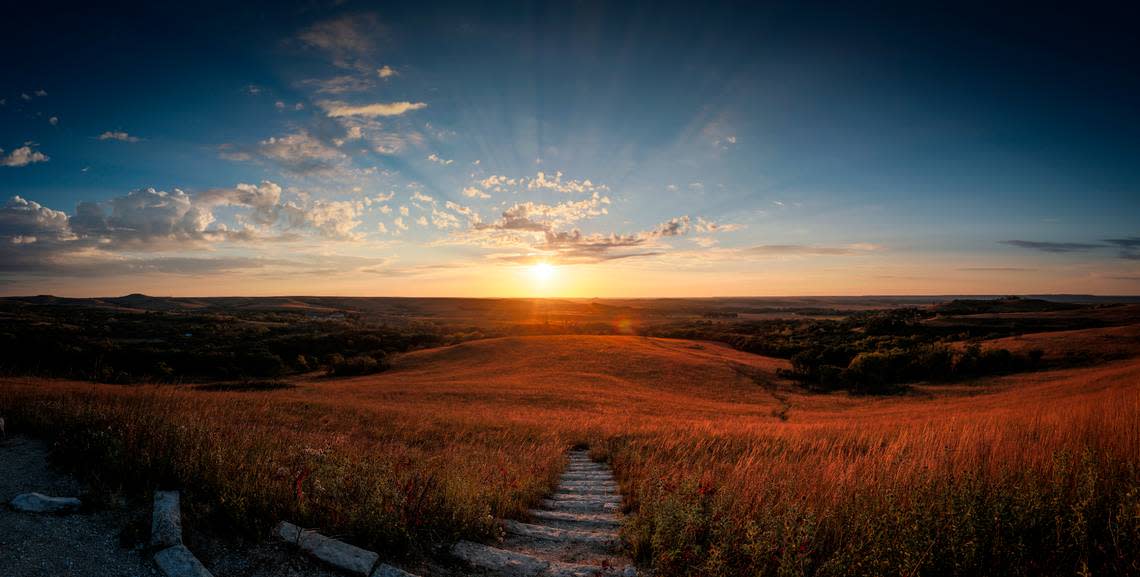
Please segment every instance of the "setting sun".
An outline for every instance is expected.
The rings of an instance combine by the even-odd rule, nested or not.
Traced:
[[[545,283],[553,279],[556,275],[556,269],[554,265],[546,262],[538,262],[530,266],[530,274],[533,279],[540,283]]]

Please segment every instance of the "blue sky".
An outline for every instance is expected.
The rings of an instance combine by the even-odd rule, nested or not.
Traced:
[[[1053,292],[1140,293],[1140,84],[1131,15],[1108,5],[1062,15],[1018,5],[960,6],[949,12],[880,4],[873,12],[809,4],[689,3],[303,3],[250,5],[40,7],[12,14],[0,27],[10,53],[0,85],[0,293],[282,294],[659,296]],[[555,266],[556,276],[529,274],[539,261]]]

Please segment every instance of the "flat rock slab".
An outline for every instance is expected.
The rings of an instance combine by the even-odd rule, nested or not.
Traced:
[[[180,495],[178,491],[155,491],[152,518],[151,545],[159,547],[170,547],[182,544],[182,531],[180,509]]]
[[[626,577],[625,569],[609,568],[597,565],[586,565],[547,560],[531,555],[460,540],[452,549],[452,554],[475,567],[493,572],[504,577]]]
[[[82,503],[78,498],[70,497],[53,497],[34,492],[20,494],[13,498],[10,503],[13,509],[23,512],[46,513],[59,513],[75,511],[81,507]]]
[[[557,511],[584,512],[616,512],[620,506],[617,503],[593,501],[569,501],[546,499],[542,499],[542,507]]]
[[[601,494],[585,494],[570,492],[559,492],[553,494],[550,499],[556,501],[594,502],[601,503],[620,503],[621,499],[619,495],[603,493]]]
[[[275,529],[276,535],[283,540],[296,544],[299,548],[308,554],[324,562],[350,573],[366,577],[370,575],[379,558],[378,554],[320,534],[313,531],[306,530],[287,522],[280,522]]]
[[[530,518],[547,524],[584,530],[601,530],[606,529],[615,530],[620,526],[620,522],[614,514],[600,513],[576,512],[544,510],[530,510]]]
[[[557,528],[546,525],[538,525],[509,520],[504,520],[504,527],[508,533],[536,539],[565,542],[595,544],[608,548],[614,547],[618,544],[616,531],[610,530],[598,530],[592,531]]]
[[[212,577],[212,575],[190,551],[184,545],[177,545],[163,550],[154,555],[154,560],[162,572],[168,577]]]
[[[373,571],[370,577],[416,577],[416,576],[393,566],[381,563]]]

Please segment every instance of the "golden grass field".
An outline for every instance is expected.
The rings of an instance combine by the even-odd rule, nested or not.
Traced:
[[[185,386],[124,386],[18,378],[0,379],[0,410],[13,428],[57,436],[76,466],[97,467],[105,481],[135,487],[176,484],[184,488],[192,522],[221,522],[259,531],[285,517],[415,562],[456,538],[494,540],[496,517],[524,518],[527,508],[555,485],[567,447],[582,444],[613,465],[626,498],[624,535],[639,563],[661,575],[869,575],[1140,574],[1140,360],[1132,357],[1095,366],[1000,377],[960,385],[920,386],[905,396],[878,398],[803,393],[775,376],[784,361],[739,352],[715,343],[619,336],[553,336],[492,339],[402,355],[385,374],[343,379],[307,378],[291,389],[251,392],[209,392]]]

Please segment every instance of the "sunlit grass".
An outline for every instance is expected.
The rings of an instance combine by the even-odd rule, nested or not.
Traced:
[[[216,519],[250,529],[263,529],[279,517],[318,527],[389,554],[428,553],[430,546],[459,538],[492,539],[496,533],[493,517],[518,517],[557,481],[566,448],[582,442],[615,466],[630,515],[623,532],[641,562],[655,566],[661,575],[938,575],[1136,573],[1140,546],[1140,364],[1003,378],[976,395],[865,399],[780,393],[791,406],[786,423],[775,416],[782,404],[769,388],[776,363],[708,344],[615,337],[553,337],[488,341],[410,355],[387,374],[335,381],[314,380],[294,389],[254,392],[218,392],[11,379],[0,386],[0,412],[10,416],[10,426],[57,435],[73,464],[98,472],[107,482],[133,485],[174,484],[185,487],[193,521]]]

